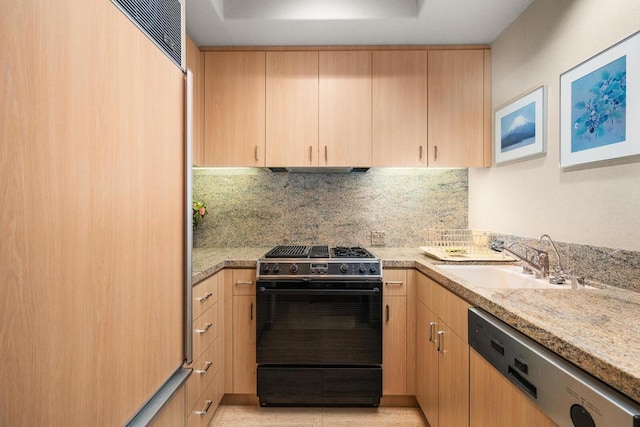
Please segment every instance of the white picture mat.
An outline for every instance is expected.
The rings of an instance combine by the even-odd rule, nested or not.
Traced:
[[[514,160],[538,155],[546,152],[546,136],[545,132],[546,114],[545,101],[546,103],[546,86],[541,86],[518,99],[496,110],[494,118],[494,160],[496,164],[507,162]],[[535,102],[535,134],[536,136],[535,143],[513,150],[505,152],[501,152],[502,118],[532,103]]]
[[[612,47],[561,75],[560,84],[560,167],[566,167],[586,163],[640,154],[640,32]],[[626,82],[627,86],[626,99],[626,141],[571,153],[572,124],[572,83],[584,76],[607,65],[625,55],[626,55]]]

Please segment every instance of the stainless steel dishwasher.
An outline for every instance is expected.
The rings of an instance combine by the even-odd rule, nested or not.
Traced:
[[[534,402],[542,412],[561,427],[640,427],[640,405],[588,374],[539,344],[520,333],[500,320],[478,308],[470,308],[468,318],[469,344],[483,358]],[[501,414],[495,414],[497,421]]]

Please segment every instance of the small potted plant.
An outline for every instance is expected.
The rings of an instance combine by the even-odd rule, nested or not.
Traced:
[[[193,224],[193,228],[197,227],[199,220],[208,214],[207,206],[201,201],[199,201],[192,197]]]

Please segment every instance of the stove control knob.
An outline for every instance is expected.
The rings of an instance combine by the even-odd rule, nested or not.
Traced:
[[[297,273],[299,269],[297,265],[298,264],[292,264],[290,267],[290,272],[293,273]]]
[[[347,264],[341,264],[339,269],[340,269],[341,274],[342,273],[347,273],[348,269],[348,268]]]
[[[359,270],[360,273],[365,273],[366,271],[366,269],[364,265],[360,265],[358,270]]]
[[[262,273],[268,273],[269,271],[269,265],[267,264],[263,264],[261,269]]]
[[[276,264],[276,265],[273,266],[273,272],[275,273],[279,273],[280,269],[280,266]]]
[[[372,264],[369,269],[369,272],[373,274],[375,274],[377,272],[377,268],[376,266]]]

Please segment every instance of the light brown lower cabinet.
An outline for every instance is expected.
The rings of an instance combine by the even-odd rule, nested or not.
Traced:
[[[550,419],[526,396],[518,388],[505,378],[475,351],[471,348],[469,357],[470,363],[470,427],[557,427],[557,424]]]
[[[232,345],[232,394],[249,394],[256,395],[257,391],[256,376],[256,320],[255,269],[235,269],[231,271],[232,283]]]
[[[403,269],[384,269],[383,275],[383,396],[402,396],[414,394],[415,360],[414,344],[412,338],[415,333],[414,309],[415,301],[413,278],[413,270]]]
[[[185,403],[183,411],[183,420],[186,419],[187,427],[202,426],[207,426],[216,410],[222,398],[224,383],[223,349],[224,341],[223,333],[224,329],[224,300],[218,296],[224,283],[219,279],[224,276],[218,273],[195,286],[193,290],[194,317],[192,334],[193,338],[193,362],[185,367],[192,369],[192,373],[185,384]]]
[[[407,329],[406,314],[407,298],[404,296],[383,296],[383,395],[407,395],[407,366],[406,362],[407,354]]]
[[[418,274],[417,294],[418,298],[416,312],[417,323],[416,328],[416,397],[431,427],[456,427],[467,426],[469,421],[469,347],[466,339],[467,335],[466,324],[461,319],[466,318],[469,304],[422,274]],[[448,324],[456,324],[456,329],[452,328]]]
[[[185,427],[185,386],[183,385],[178,390],[157,416],[150,424],[150,427]]]
[[[187,427],[204,427],[208,426],[222,398],[222,382],[214,378],[209,384],[194,406],[187,415]]]

